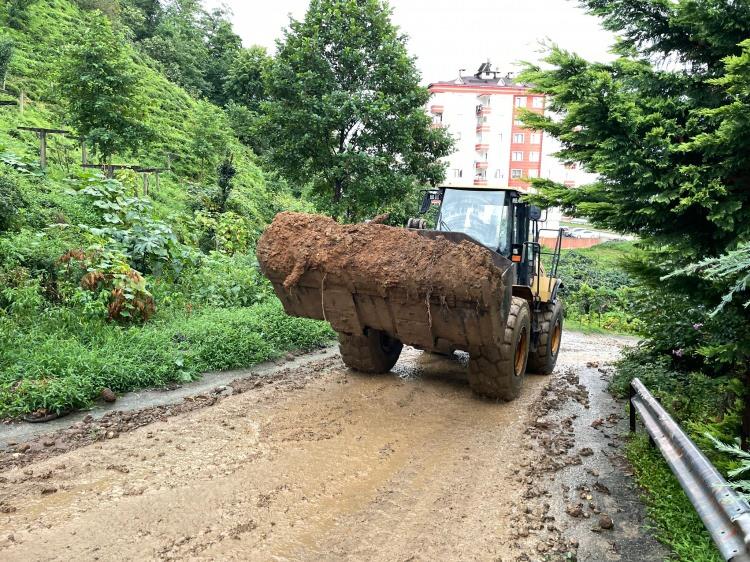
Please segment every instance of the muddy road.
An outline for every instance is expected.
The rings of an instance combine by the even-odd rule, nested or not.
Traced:
[[[391,375],[371,377],[349,372],[333,351],[193,397],[179,404],[85,420],[29,442],[13,442],[0,455],[0,560],[107,560],[138,559],[293,560],[662,560],[664,554],[642,529],[643,513],[620,453],[623,409],[606,395],[607,362],[616,357],[624,340],[568,333],[565,338],[558,371],[551,377],[529,376],[521,398],[511,403],[497,403],[474,398],[468,387],[462,358],[446,359],[407,349]]]

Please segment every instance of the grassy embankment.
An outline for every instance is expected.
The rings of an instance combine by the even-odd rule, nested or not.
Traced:
[[[36,410],[55,411],[88,406],[105,386],[117,392],[190,380],[204,371],[249,366],[291,350],[312,348],[330,340],[333,334],[327,324],[287,317],[256,269],[253,241],[276,212],[282,209],[307,209],[306,203],[266,178],[251,151],[234,137],[220,108],[194,98],[160,74],[157,65],[125,43],[143,81],[143,88],[152,108],[146,119],[154,139],[145,151],[116,161],[164,168],[168,153],[173,153],[172,168],[146,198],[139,190],[141,178],[132,172],[118,176],[122,217],[131,212],[130,223],[113,226],[105,221],[95,199],[81,194],[87,186],[105,184],[82,175],[77,140],[58,135],[49,138],[49,166],[43,173],[38,167],[38,141],[33,133],[17,131],[18,126],[66,127],[66,114],[56,94],[55,75],[67,45],[87,16],[72,1],[40,0],[30,5],[28,22],[21,30],[3,29],[16,43],[4,98],[17,97],[22,90],[28,99],[23,112],[14,107],[0,107],[0,198],[10,219],[6,229],[0,224],[0,417],[17,416]],[[231,150],[237,172],[225,214],[202,208],[207,193],[216,187],[216,164]],[[152,297],[156,312],[145,321],[128,321],[128,317],[107,318],[118,282],[125,287],[126,299],[142,304]],[[85,257],[79,262],[60,260],[68,251],[81,251]],[[97,286],[81,277],[87,272],[102,276]],[[127,278],[136,268],[144,277],[142,285]],[[102,256],[114,256],[108,265]]]

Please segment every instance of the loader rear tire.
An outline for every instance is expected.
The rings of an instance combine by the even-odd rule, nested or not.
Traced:
[[[530,310],[527,301],[519,297],[513,297],[501,345],[497,348],[490,348],[482,347],[480,353],[471,355],[469,365],[469,384],[475,393],[492,398],[497,398],[509,401],[518,397],[525,377],[531,335]]]
[[[344,333],[338,333],[340,353],[344,363],[350,368],[361,372],[374,374],[387,372],[394,366],[400,355],[403,345],[399,340],[390,337],[383,331],[368,329],[364,335],[352,335]]]
[[[540,330],[537,346],[530,351],[528,362],[528,372],[549,376],[553,371],[559,354],[563,324],[563,309],[562,304],[559,299],[555,304],[549,303],[542,304],[538,316],[538,323]]]

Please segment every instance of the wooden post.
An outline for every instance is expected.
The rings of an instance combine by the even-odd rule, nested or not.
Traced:
[[[160,187],[160,182],[159,171],[156,171],[155,174],[156,182],[156,186],[157,192],[159,191]]]
[[[148,187],[149,189],[148,180],[148,172],[144,172],[142,173],[143,185],[143,195],[146,196],[148,195]]]
[[[42,169],[46,169],[47,165],[47,156],[46,145],[47,135],[46,131],[39,131],[40,145],[40,165]]]
[[[81,156],[82,166],[84,166],[88,164],[87,150],[85,138],[81,138]]]
[[[25,108],[25,93],[22,89],[19,96],[19,109],[20,113],[23,113]]]

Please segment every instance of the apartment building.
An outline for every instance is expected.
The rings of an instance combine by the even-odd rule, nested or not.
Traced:
[[[456,80],[431,83],[428,87],[431,94],[428,110],[432,118],[432,127],[445,127],[456,142],[455,151],[448,159],[445,185],[466,187],[512,187],[523,191],[530,188],[529,178],[544,177],[572,186],[590,181],[593,176],[573,166],[566,166],[550,155],[558,149],[557,142],[540,132],[525,128],[518,117],[521,108],[538,113],[545,112],[545,96],[533,94],[527,86],[517,83],[510,74],[503,75],[486,62],[481,65],[475,74],[467,75],[461,72]]]

